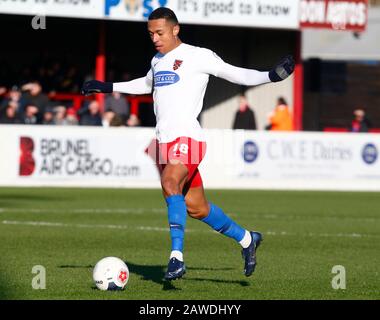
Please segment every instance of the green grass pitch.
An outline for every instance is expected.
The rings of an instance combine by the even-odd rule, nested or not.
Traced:
[[[151,299],[187,299],[191,300],[212,299],[237,299],[241,300],[270,299],[379,299],[380,277],[380,193],[277,191],[207,190],[207,198],[222,208],[243,227],[261,231],[265,237],[258,251],[258,265],[254,274],[247,279],[243,274],[243,262],[238,243],[213,231],[204,223],[188,218],[184,254],[188,272],[183,279],[169,283],[162,280],[168,259],[170,244],[165,203],[159,190],[40,188],[0,188],[0,299],[124,299],[128,300]],[[106,256],[116,256],[126,261],[131,273],[127,288],[120,292],[103,292],[96,289],[92,281],[92,270],[96,262]],[[31,269],[36,265],[43,265],[46,271],[46,289],[32,289],[33,274]],[[336,264],[345,267],[345,289],[332,289],[332,279],[338,275],[331,271]]]

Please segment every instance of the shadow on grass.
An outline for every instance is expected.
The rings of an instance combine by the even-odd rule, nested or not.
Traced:
[[[162,290],[166,291],[169,290],[182,290],[175,286],[176,281],[168,281],[164,280],[164,274],[166,270],[166,266],[158,265],[142,265],[133,263],[130,261],[125,261],[129,269],[130,273],[136,274],[142,277],[142,279],[147,281],[151,281],[157,284],[162,285]],[[193,278],[185,276],[182,280],[189,281],[209,282],[231,284],[236,284],[245,287],[250,285],[248,281],[230,280],[225,280],[209,278]],[[213,268],[191,267],[186,270],[204,270],[212,272],[213,271],[226,271],[234,269],[232,268]],[[57,268],[82,268],[91,269],[95,267],[92,265],[61,265]],[[92,289],[96,289],[95,285]]]
[[[228,267],[220,268],[215,268],[199,267],[187,267],[187,270],[197,270],[214,271],[226,271],[233,270],[233,268],[226,268]]]
[[[152,281],[163,286],[163,290],[182,290],[173,286],[177,281],[172,281],[172,282],[164,280],[163,277],[166,270],[166,266],[150,265],[140,265],[125,261],[129,268],[130,272],[140,275],[145,280]],[[218,283],[237,284],[243,286],[249,286],[249,282],[245,281],[223,280],[219,279],[205,278],[192,278],[185,275],[183,280],[188,281],[202,281]],[[234,269],[232,268],[205,268],[191,267],[186,270],[197,270],[220,271],[226,271]]]
[[[61,265],[57,267],[60,268],[94,268],[94,266],[92,265],[83,266],[77,265]]]
[[[163,276],[167,266],[151,265],[141,265],[135,264],[129,261],[124,261],[127,265],[130,272],[141,276],[143,280],[152,281],[163,286],[163,290],[180,290],[172,285],[172,283],[164,280]],[[92,265],[59,265],[58,268],[79,268],[92,269],[95,267]],[[96,286],[93,286],[92,289],[97,289]]]
[[[250,285],[250,283],[246,281],[242,280],[241,281],[237,280],[225,280],[206,278],[184,278],[185,281],[193,281],[210,282],[228,284],[235,284],[239,285],[243,287],[246,287]]]
[[[135,264],[129,261],[125,261],[131,273],[137,274],[141,276],[143,280],[152,281],[157,284],[162,285],[164,291],[169,290],[181,290],[174,286],[172,282],[164,280],[163,276],[166,270],[166,266],[158,265],[143,265]]]

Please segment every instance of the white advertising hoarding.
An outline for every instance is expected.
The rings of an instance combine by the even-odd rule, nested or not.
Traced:
[[[221,184],[239,188],[303,189],[342,190],[365,190],[380,191],[380,161],[378,154],[380,147],[380,134],[326,133],[295,133],[238,130],[234,131],[207,130],[208,140],[213,142],[208,144],[208,156],[202,164],[204,168],[203,174],[206,186],[215,187]]]
[[[8,155],[0,160],[0,184],[5,184],[9,181],[24,185],[57,185],[116,186],[159,186],[159,175],[152,161],[145,151],[154,136],[154,129],[130,129],[126,131],[115,128],[71,127],[12,126],[0,126],[1,137],[0,142],[1,154]]]
[[[281,0],[169,0],[131,1],[105,0],[105,16],[111,19],[141,21],[146,20],[150,13],[156,8],[160,6],[165,6],[171,8],[176,14],[180,23],[197,24],[260,27],[287,29],[298,29],[298,18],[299,0],[289,0],[285,1]]]
[[[90,19],[104,19],[134,21],[146,21],[152,11],[161,6],[169,7],[175,11],[181,23],[211,25],[252,27],[284,29],[317,28],[322,28],[357,31],[364,31],[366,27],[368,18],[368,0],[233,0],[0,0],[0,13],[10,14],[67,17]]]
[[[297,29],[299,25],[298,19],[299,5],[299,0],[180,0],[67,0],[0,0],[0,13],[28,15],[51,16],[96,19],[104,19],[134,21],[145,21],[153,10],[161,6],[170,7],[177,15],[180,23],[212,25],[257,27],[287,29]]]
[[[104,15],[104,0],[0,0],[0,13],[8,14],[48,16],[82,18],[102,19]]]
[[[328,190],[357,190],[380,191],[380,134],[334,133],[278,133],[262,131],[252,131],[215,129],[205,131],[207,139],[207,153],[199,168],[206,188],[226,188]],[[113,128],[24,126],[2,125],[0,129],[0,185],[16,186],[21,185],[115,187],[160,187],[158,171],[152,160],[145,151],[154,137],[154,129],[134,128]]]

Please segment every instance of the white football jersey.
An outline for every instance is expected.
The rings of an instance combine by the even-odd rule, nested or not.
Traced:
[[[212,51],[208,49],[182,43],[177,47],[163,56],[160,52],[154,56],[151,62],[151,68],[145,77],[126,82],[114,83],[113,87],[114,91],[135,94],[143,94],[150,93],[153,88],[154,111],[157,123],[156,127],[157,139],[162,143],[170,142],[181,136],[189,137],[199,141],[204,141],[201,126],[197,119],[202,109],[204,97],[210,75],[223,78],[231,82],[243,85],[255,85],[270,82],[268,72],[264,72],[236,67],[226,63]]]
[[[151,69],[146,77],[152,80],[153,86],[154,111],[156,116],[157,125],[156,127],[157,137],[160,142],[170,142],[181,136],[190,137],[199,141],[204,141],[200,124],[197,119],[202,109],[204,97],[210,74],[217,75],[223,61],[219,58],[210,50],[189,45],[183,43],[173,50],[164,55],[158,53],[151,61]]]

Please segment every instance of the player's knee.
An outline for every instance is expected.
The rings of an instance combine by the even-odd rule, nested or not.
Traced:
[[[180,190],[180,186],[179,182],[172,178],[166,178],[161,181],[162,188],[165,194],[169,196],[171,195],[180,194],[181,194]]]

